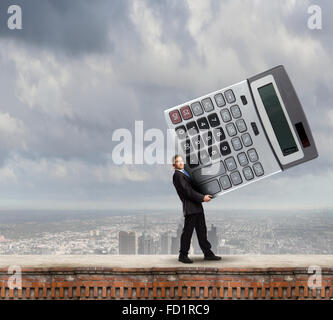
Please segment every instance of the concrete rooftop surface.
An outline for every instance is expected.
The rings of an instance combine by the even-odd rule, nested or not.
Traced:
[[[307,267],[315,265],[322,267],[333,268],[333,255],[224,255],[220,261],[204,261],[202,255],[188,255],[195,262],[191,264],[184,264],[178,261],[178,255],[0,255],[0,268],[6,268],[12,265],[17,265],[21,267],[100,267],[123,268],[164,268],[191,267],[195,268],[199,267],[218,268],[277,268],[282,267],[286,268],[295,267]]]

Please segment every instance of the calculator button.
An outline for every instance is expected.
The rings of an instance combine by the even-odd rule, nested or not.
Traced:
[[[233,137],[235,138],[232,138],[231,142],[235,151],[237,151],[241,149],[242,149],[242,145],[241,140],[237,137]]]
[[[237,155],[238,161],[241,166],[244,166],[248,164],[248,160],[246,154],[243,152],[242,152]]]
[[[176,127],[175,130],[177,135],[179,139],[184,139],[188,136],[187,135],[186,131],[185,126],[178,126],[180,127]]]
[[[231,116],[229,110],[225,108],[223,109],[222,109],[220,113],[223,121],[226,122],[230,121],[231,120]]]
[[[238,105],[232,105],[230,109],[232,114],[234,118],[240,118],[242,114],[241,115],[241,111]]]
[[[214,108],[213,104],[210,98],[206,98],[201,101],[204,108],[206,112],[209,112],[213,110]]]
[[[192,153],[186,157],[186,162],[190,168],[194,168],[198,166],[199,165],[199,161],[197,155],[194,153]]]
[[[252,170],[248,165],[247,167],[243,168],[243,174],[246,180],[250,180],[254,178],[254,176]]]
[[[231,153],[231,150],[229,145],[227,141],[223,141],[220,145],[220,151],[223,157],[224,156],[225,156]]]
[[[239,132],[241,133],[246,131],[247,129],[247,127],[244,120],[242,119],[240,119],[236,121],[236,125]]]
[[[204,165],[206,165],[210,163],[211,162],[208,152],[206,150],[203,150],[199,151],[199,156],[200,162]]]
[[[201,190],[204,190],[204,193],[207,194],[215,194],[221,191],[220,187],[217,180],[215,179],[200,186]]]
[[[200,102],[195,102],[191,104],[191,107],[193,112],[195,116],[199,116],[199,115],[203,114],[203,110],[201,106]]]
[[[203,140],[207,146],[211,146],[212,145],[214,140],[213,141],[213,136],[211,131],[206,131],[208,132],[204,132],[202,136]]]
[[[225,134],[222,128],[220,127],[213,129],[213,134],[214,136],[216,141],[219,142],[223,141],[226,137],[225,138]]]
[[[227,175],[223,175],[225,176],[220,177],[220,183],[223,190],[229,189],[231,187],[231,183],[229,177]]]
[[[219,125],[220,123],[219,119],[216,113],[215,113],[208,115],[208,119],[211,126],[211,127],[215,127]]]
[[[215,95],[214,98],[216,103],[218,107],[221,107],[225,105],[226,103],[222,94],[223,93],[219,93]]]
[[[174,110],[170,112],[169,111],[169,115],[172,122],[174,124],[180,123],[182,121],[178,110]]]
[[[209,125],[206,117],[201,117],[203,118],[199,118],[197,121],[198,126],[200,130],[202,130],[209,129]]]
[[[234,101],[236,100],[233,92],[231,89],[230,89],[226,91],[225,90],[224,94],[228,103],[236,102]]]
[[[233,172],[230,175],[231,180],[233,184],[234,185],[238,185],[242,183],[242,179],[240,173],[237,171]]]
[[[199,133],[199,131],[197,125],[195,121],[192,121],[188,123],[187,122],[186,127],[187,129],[189,134],[192,136]]]
[[[192,118],[193,116],[189,106],[185,106],[181,108],[180,107],[180,111],[183,118],[185,120]]]
[[[221,161],[205,167],[194,171],[193,173],[193,177],[196,182],[199,183],[219,175],[226,173],[226,170],[224,166],[223,161]]]
[[[201,139],[200,135],[198,135],[196,136],[191,139],[192,143],[192,144],[196,150],[198,150],[203,147],[203,141]]]
[[[192,150],[193,152],[193,148],[191,144],[190,140],[184,140],[180,142],[180,145],[183,152],[187,154],[191,152]]]
[[[258,162],[253,165],[253,169],[256,175],[256,176],[260,176],[264,174],[264,171],[262,166],[260,162]]]
[[[229,136],[233,136],[237,134],[236,128],[235,127],[233,123],[230,123],[226,125],[227,133],[228,131]]]
[[[246,133],[241,136],[244,146],[248,147],[248,146],[252,145],[252,140],[249,134],[247,133]]]
[[[213,146],[208,148],[208,151],[209,155],[213,161],[214,160],[219,159],[220,157],[219,151],[217,146],[215,145]]]
[[[234,157],[230,157],[226,159],[225,158],[225,162],[226,166],[229,171],[235,170],[237,167],[237,165],[235,161]]]
[[[251,162],[255,162],[259,159],[258,156],[258,155],[255,149],[251,148],[253,149],[250,149],[247,151],[249,158]]]

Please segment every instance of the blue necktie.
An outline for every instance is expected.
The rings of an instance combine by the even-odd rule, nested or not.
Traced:
[[[190,179],[190,176],[185,170],[184,168],[182,171],[185,175],[186,174]]]

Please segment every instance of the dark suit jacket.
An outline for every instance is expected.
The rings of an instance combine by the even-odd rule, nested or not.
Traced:
[[[175,170],[173,177],[173,183],[175,187],[179,197],[183,204],[183,215],[185,216],[190,214],[203,213],[203,208],[202,203],[204,200],[204,195],[197,191],[190,181],[192,180],[179,170]]]

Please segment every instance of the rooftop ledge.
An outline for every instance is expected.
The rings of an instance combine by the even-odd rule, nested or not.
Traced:
[[[333,299],[333,255],[224,255],[220,261],[204,261],[202,255],[189,255],[195,262],[191,264],[184,264],[177,261],[177,255],[4,255],[0,257],[0,300],[5,299]],[[21,271],[22,284],[20,288],[9,288],[10,279],[20,277],[20,267]],[[312,278],[316,276],[316,283]],[[13,275],[14,269],[17,274]]]
[[[328,269],[333,272],[333,255],[224,255],[220,261],[204,261],[202,255],[188,255],[193,260],[194,264],[184,264],[178,261],[178,255],[4,255],[0,256],[0,269],[5,269],[10,266],[17,265],[24,269],[59,269],[63,268],[76,269],[91,269],[108,270],[112,269],[132,271],[144,270],[169,269],[176,270],[180,269],[195,270],[220,269],[235,269],[233,270],[257,269],[262,271],[276,269],[304,269],[313,266],[318,266],[323,269]]]

